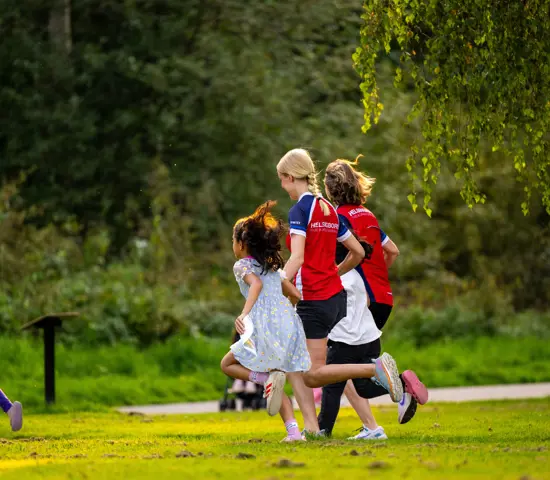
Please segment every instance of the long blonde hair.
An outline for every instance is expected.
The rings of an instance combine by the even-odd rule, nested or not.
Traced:
[[[289,151],[282,157],[277,166],[277,171],[281,174],[292,176],[296,179],[307,180],[309,192],[317,197],[321,197],[321,192],[317,180],[317,175],[315,165],[308,151],[304,149],[298,148]],[[330,209],[326,201],[322,200],[319,202],[325,216],[329,215]]]
[[[354,162],[343,159],[338,159],[330,163],[326,169],[325,180],[325,185],[329,199],[339,205],[361,205],[365,203],[367,199],[371,194],[375,179],[359,171],[353,167],[358,166],[358,159],[363,155],[359,155]]]

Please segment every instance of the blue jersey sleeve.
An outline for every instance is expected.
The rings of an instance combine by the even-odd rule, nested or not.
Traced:
[[[348,239],[351,235],[351,226],[347,218],[340,214],[338,214],[339,221],[338,236],[337,241],[342,242]]]
[[[386,234],[381,228],[380,230],[380,235],[381,245],[384,245],[389,239],[389,238]]]
[[[289,212],[289,216],[290,234],[296,234],[306,236],[307,227],[309,218],[305,211],[302,209],[300,204],[296,204],[291,208]]]

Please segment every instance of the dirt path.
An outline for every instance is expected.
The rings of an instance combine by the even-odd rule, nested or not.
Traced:
[[[456,402],[509,399],[521,399],[550,397],[550,383],[537,383],[535,384],[499,385],[489,386],[465,387],[438,388],[430,389],[430,402]],[[218,411],[218,401],[170,404],[142,406],[121,407],[117,410],[124,413],[134,412],[149,415],[184,414],[213,413]],[[371,400],[371,405],[388,405],[392,403],[388,395]],[[350,406],[344,396],[342,402],[342,406]]]

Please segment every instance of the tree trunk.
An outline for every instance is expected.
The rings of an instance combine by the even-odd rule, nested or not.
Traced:
[[[71,52],[72,45],[71,28],[71,0],[55,0],[54,4],[50,12],[50,15],[48,28],[51,41],[61,50],[68,54]]]

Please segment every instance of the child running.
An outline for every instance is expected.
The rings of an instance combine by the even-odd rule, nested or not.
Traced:
[[[281,255],[281,237],[283,233],[282,223],[271,215],[270,211],[276,202],[268,201],[260,206],[252,215],[236,222],[233,233],[233,251],[238,260],[234,266],[234,273],[242,294],[246,299],[242,312],[236,320],[235,325],[237,332],[245,337],[233,345],[222,360],[221,367],[225,374],[233,378],[264,385],[264,396],[267,400],[267,412],[272,416],[280,412],[287,431],[286,441],[303,440],[295,418],[290,399],[283,393],[287,372],[304,372],[310,369],[311,364],[302,325],[291,303],[285,295],[297,302],[301,293],[287,280],[283,280],[279,271],[284,265]],[[250,326],[248,320],[253,328],[251,336],[247,341]]]
[[[336,204],[340,222],[356,233],[361,241],[370,245],[370,253],[356,270],[355,289],[364,292],[364,302],[356,306],[364,312],[365,321],[370,323],[374,320],[376,330],[382,330],[392,309],[393,301],[387,270],[399,253],[397,247],[382,231],[375,216],[363,206],[370,194],[375,180],[353,168],[358,163],[339,159],[327,165],[325,179],[325,188],[328,198]],[[404,388],[404,395],[398,406],[398,420],[401,424],[406,423],[415,415],[417,403],[424,404],[428,399],[428,392],[424,389],[410,389],[413,384],[419,385],[419,381],[413,371],[405,371],[401,376]],[[367,401],[366,409],[362,408],[362,417],[370,418],[371,429],[365,424],[355,439],[379,438],[384,430],[377,426]],[[353,358],[350,348],[345,348],[341,343],[350,343],[345,340],[334,345],[340,353],[333,351],[331,355],[338,361],[341,354]],[[369,349],[368,355],[375,356],[380,350],[380,334]],[[328,418],[335,418],[333,410],[334,401],[327,400]],[[372,398],[383,393],[372,391],[361,397]],[[341,389],[332,386],[328,389],[332,395],[336,395]],[[346,394],[353,398],[353,387],[348,383]],[[353,406],[361,405],[356,401],[352,401]],[[331,332],[340,337],[346,339],[339,333]],[[340,252],[342,258],[346,252]]]
[[[8,416],[10,420],[11,429],[15,432],[20,430],[23,425],[23,419],[22,406],[20,402],[16,401],[12,403],[0,388],[0,406],[2,409]]]
[[[380,338],[382,333],[376,326],[373,316],[368,307],[368,297],[364,283],[359,272],[355,269],[342,276],[342,282],[347,293],[347,315],[332,330],[329,334],[327,360],[327,364],[364,363],[371,363],[380,356],[381,350]],[[384,429],[376,423],[367,399],[384,395],[388,392],[378,385],[363,379],[354,379],[353,384],[360,397],[361,403],[352,402],[364,423],[359,434],[348,439],[353,440],[380,440],[387,439]],[[347,382],[340,382],[323,387],[322,404],[319,416],[319,427],[325,434],[330,435],[336,421],[340,406],[340,400]],[[428,392],[418,379],[414,372],[407,370],[401,376],[407,378],[409,384],[414,383],[416,387],[413,392],[421,399],[427,399]],[[336,255],[336,261],[340,262],[347,254],[346,248],[339,244]],[[362,241],[367,256],[372,253],[372,245]],[[407,412],[407,422],[411,419],[415,412],[416,408]],[[401,403],[397,406],[401,410]]]
[[[284,268],[286,278],[293,279],[303,295],[296,308],[303,324],[313,367],[303,375],[304,384],[301,388],[297,381],[292,385],[297,398],[303,398],[300,405],[308,433],[319,433],[319,427],[315,410],[312,388],[345,381],[352,378],[371,379],[387,391],[394,402],[400,402],[403,396],[403,389],[396,363],[386,352],[372,363],[326,364],[328,334],[346,315],[347,304],[346,293],[339,277],[355,268],[363,260],[365,253],[359,242],[339,220],[334,207],[321,196],[317,183],[315,165],[305,149],[295,149],[286,153],[277,164],[277,171],[282,187],[296,203],[289,212],[290,233],[289,244],[291,255]],[[337,241],[343,243],[349,252],[344,261],[336,266],[335,253]]]

